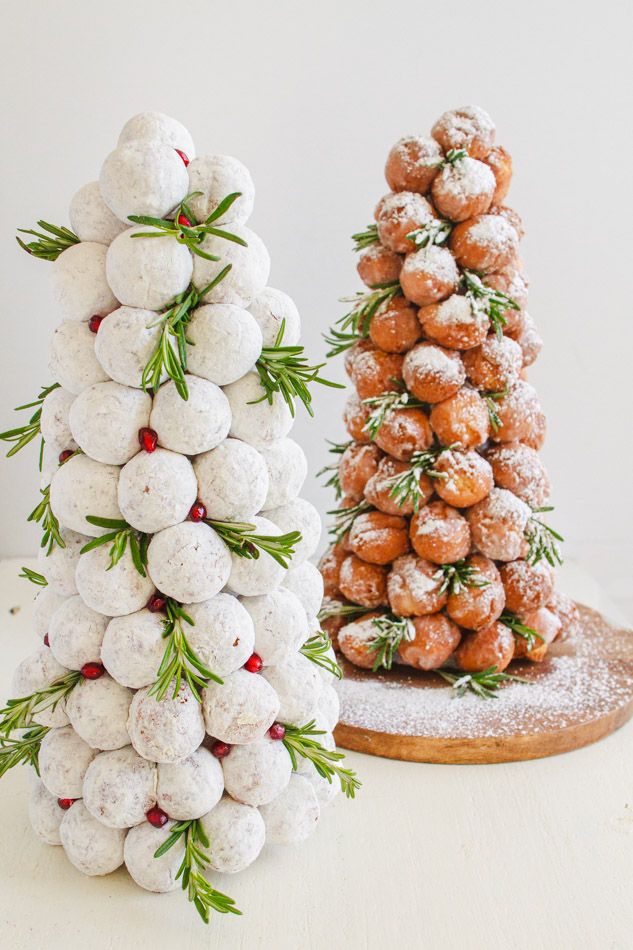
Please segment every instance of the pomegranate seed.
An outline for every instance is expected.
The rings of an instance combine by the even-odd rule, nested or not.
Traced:
[[[157,433],[152,428],[144,427],[139,430],[138,436],[140,445],[146,452],[150,453],[154,452],[157,447],[158,437]]]
[[[68,810],[74,803],[77,799],[67,798],[58,798],[58,806],[63,810]]]
[[[185,227],[192,227],[192,222],[184,214],[180,213],[177,219],[177,223]]]
[[[157,828],[162,828],[169,821],[169,817],[162,809],[155,805],[154,807],[150,808],[146,814],[147,821],[153,826]]]
[[[189,158],[185,152],[177,148],[175,148],[175,150],[182,160],[185,166],[188,166],[190,162]]]
[[[263,662],[261,658],[257,653],[253,653],[248,659],[244,665],[244,669],[252,673],[256,673],[260,672],[263,666]]]
[[[190,519],[194,522],[199,522],[206,518],[206,507],[200,501],[196,501],[190,510],[189,515]]]
[[[43,641],[45,646],[49,647],[50,646],[49,635],[50,634],[46,633]]]
[[[231,745],[227,744],[227,743],[216,740],[211,747],[211,751],[214,756],[219,759],[226,757],[230,753],[231,749]]]
[[[73,450],[67,449],[62,451],[59,455],[59,463],[62,464],[70,458],[74,454]]]
[[[90,331],[96,334],[99,330],[101,324],[105,317],[100,315],[94,315],[90,317],[89,323],[89,327]]]
[[[90,680],[95,680],[101,677],[105,672],[103,665],[97,662],[88,662],[82,666],[81,673],[84,678]]]
[[[166,599],[163,595],[159,594],[154,594],[150,599],[147,604],[147,609],[152,612],[160,612],[164,610],[166,605]]]
[[[268,730],[270,738],[274,740],[281,740],[285,737],[286,731],[284,726],[280,723],[274,723]]]

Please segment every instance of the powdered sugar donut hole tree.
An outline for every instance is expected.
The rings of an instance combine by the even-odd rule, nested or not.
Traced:
[[[512,175],[511,155],[495,142],[495,124],[482,108],[470,106],[444,113],[427,136],[407,136],[396,143],[387,156],[385,176],[392,191],[378,201],[374,223],[352,237],[360,257],[357,271],[369,290],[351,299],[352,307],[328,334],[329,358],[343,353],[354,390],[344,413],[350,441],[332,446],[338,461],[324,469],[341,502],[334,514],[333,543],[321,563],[328,602],[320,615],[347,660],[374,673],[396,663],[439,672],[462,695],[467,689],[486,698],[513,675],[505,671],[514,658],[543,661],[553,640],[570,635],[578,621],[575,604],[554,591],[554,569],[560,561],[559,536],[547,523],[549,480],[538,455],[544,436],[544,415],[526,373],[540,351],[541,340],[527,311],[527,281],[518,249],[523,230],[518,214],[504,204]]]
[[[304,356],[297,308],[288,296],[267,286],[271,263],[264,242],[247,227],[255,189],[249,172],[236,158],[215,154],[196,158],[191,135],[178,121],[159,113],[142,113],[128,121],[96,180],[80,188],[70,202],[70,228],[41,221],[17,240],[32,256],[52,262],[53,292],[61,321],[51,345],[51,383],[19,410],[31,412],[27,423],[0,434],[12,455],[40,437],[41,500],[28,518],[43,530],[37,571],[25,568],[22,575],[40,587],[34,616],[39,646],[15,671],[12,696],[0,712],[0,775],[18,763],[32,764],[37,774],[28,811],[40,840],[63,847],[71,863],[85,875],[105,875],[124,864],[140,887],[160,892],[182,887],[206,923],[211,910],[239,914],[236,904],[207,880],[207,872],[236,873],[255,861],[265,844],[298,842],[314,831],[322,809],[341,788],[351,798],[360,784],[334,747],[340,671],[317,617],[324,591],[319,572],[309,561],[318,546],[322,524],[315,509],[299,496],[308,469],[302,448],[288,436],[298,407],[312,413],[311,384],[331,385]]]

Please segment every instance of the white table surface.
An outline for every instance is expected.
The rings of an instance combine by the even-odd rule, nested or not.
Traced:
[[[599,744],[558,757],[531,762],[486,766],[449,766],[406,763],[349,753],[349,761],[365,783],[354,803],[339,796],[325,812],[315,835],[306,843],[291,848],[267,847],[252,867],[237,877],[215,875],[215,885],[235,898],[244,917],[214,917],[206,929],[180,892],[154,896],[136,887],[122,869],[105,878],[86,878],[73,869],[60,848],[43,846],[30,830],[26,813],[28,771],[20,767],[0,780],[1,842],[0,947],[9,950],[89,947],[93,950],[145,947],[149,950],[203,948],[230,950],[369,950],[481,950],[629,950],[633,943],[633,725],[629,724]],[[0,695],[6,697],[13,667],[36,643],[30,628],[32,586],[16,578],[20,561],[0,563],[0,603],[2,659]],[[613,618],[618,613],[588,576],[572,566],[563,570],[561,588]]]

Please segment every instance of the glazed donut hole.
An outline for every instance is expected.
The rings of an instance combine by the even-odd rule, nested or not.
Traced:
[[[129,740],[137,753],[143,758],[152,762],[165,763],[175,763],[187,758],[200,746],[204,737],[204,723],[200,703],[196,701],[188,685],[183,682],[175,698],[171,689],[161,700],[150,694],[148,688],[138,690],[134,695],[129,710]]]
[[[560,592],[554,591],[547,605],[548,609],[558,617],[561,622],[561,628],[558,636],[561,639],[567,639],[576,636],[580,631],[581,626],[580,615],[577,606],[571,598]]]
[[[318,567],[310,561],[305,561],[304,563],[287,571],[282,583],[282,587],[286,588],[298,598],[308,616],[315,617],[320,610],[324,594],[324,582]]]
[[[428,419],[441,445],[455,445],[463,449],[470,449],[484,444],[489,437],[490,425],[487,404],[477,391],[468,387],[464,387],[448,399],[433,405]]]
[[[539,429],[541,410],[537,394],[534,388],[528,383],[522,380],[518,380],[501,399],[496,402],[496,412],[499,419],[499,425],[497,431],[492,433],[492,437],[495,442],[522,442],[530,438],[532,432]]]
[[[365,249],[360,255],[357,266],[357,272],[364,284],[370,288],[378,287],[398,281],[402,267],[403,260],[401,255],[380,244],[374,244]]]
[[[458,511],[441,501],[433,501],[418,510],[411,519],[410,528],[410,538],[413,549],[420,558],[438,564],[453,563],[466,557],[471,549],[471,537],[468,522]]]
[[[518,380],[523,360],[520,346],[511,338],[504,336],[499,338],[495,335],[491,335],[479,346],[464,353],[462,357],[468,378],[472,385],[482,390],[499,393],[511,386]]]
[[[247,744],[263,737],[277,717],[279,710],[280,700],[273,686],[262,676],[240,669],[225,678],[223,684],[209,683],[203,694],[202,708],[207,734],[231,745]]]
[[[545,607],[542,607],[523,615],[522,622],[536,633],[538,638],[531,647],[526,639],[519,636],[515,636],[515,644],[514,657],[519,658],[524,657],[534,662],[540,662],[545,658],[550,644],[559,636],[561,629],[561,621],[557,615]]]
[[[116,309],[119,305],[115,290],[109,284],[106,275],[107,248],[102,244],[94,242],[80,242],[69,247],[59,255],[52,265],[52,292],[55,305],[64,320],[86,322],[94,315],[104,316]]]
[[[437,565],[418,557],[414,554],[408,554],[394,560],[387,582],[388,598],[392,611],[399,617],[419,616],[439,612],[446,604],[448,595],[446,591],[440,592],[441,581],[438,577]]]
[[[258,446],[258,451],[265,463],[268,475],[268,491],[261,509],[265,511],[287,504],[298,496],[306,479],[308,467],[305,453],[300,445],[291,438],[286,437],[262,444]]]
[[[387,567],[380,565],[367,563],[353,554],[345,558],[340,565],[338,585],[339,590],[347,600],[372,609],[387,604]]]
[[[348,545],[352,552],[366,562],[385,565],[409,551],[408,525],[405,518],[387,514],[379,511],[372,511],[357,516],[352,525],[349,535]]]
[[[206,508],[207,517],[214,520],[233,522],[237,521],[246,522],[263,507],[269,488],[269,478],[265,460],[255,448],[237,439],[229,438],[210,451],[200,455],[194,460],[193,467],[198,484],[198,496]]]
[[[428,342],[416,344],[404,358],[402,373],[406,385],[409,391],[422,402],[429,403],[441,402],[453,395],[464,385],[466,373],[460,354]]]
[[[52,846],[61,845],[59,828],[65,812],[59,807],[57,798],[50,793],[39,779],[35,778],[31,784],[28,807],[28,812],[30,824],[38,838],[44,843]]]
[[[222,762],[226,791],[236,801],[253,806],[259,806],[269,803],[281,793],[289,782],[292,771],[292,763],[286,749],[282,743],[266,737],[245,745],[235,746]]]
[[[305,610],[299,598],[289,590],[283,587],[279,587],[268,594],[242,598],[241,604],[249,616],[254,632],[254,650],[260,657],[265,667],[286,662],[292,653],[297,651],[309,636],[308,622]]]
[[[525,230],[522,218],[517,211],[507,206],[495,202],[490,208],[488,213],[502,216],[514,227],[521,240],[525,235]],[[516,266],[523,273],[523,265],[521,261],[517,259]],[[512,265],[506,265],[502,270],[507,270],[512,269]]]
[[[321,629],[329,636],[333,650],[339,650],[338,635],[343,626],[345,626],[346,620],[345,616],[335,615],[330,617],[329,617],[320,622]]]
[[[482,214],[456,225],[451,234],[449,242],[455,259],[460,266],[486,274],[497,270],[514,259],[518,251],[519,236],[514,228],[504,217],[497,215]]]
[[[223,391],[211,381],[188,375],[187,380],[189,395],[186,401],[182,399],[173,381],[165,382],[154,396],[149,422],[150,427],[157,432],[159,446],[187,455],[195,455],[209,451],[219,445],[228,435],[231,424],[231,412],[229,402]]]
[[[101,324],[94,340],[95,355],[102,368],[114,381],[123,385],[138,388],[142,387],[142,375],[145,367],[158,346],[162,331],[160,325],[155,325],[160,318],[154,311],[123,306],[112,312]]]
[[[281,584],[287,570],[267,553],[262,551],[257,559],[252,559],[241,557],[236,554],[231,554],[231,569],[227,584],[229,590],[236,594],[246,596],[255,596],[268,593]],[[266,518],[256,516],[250,520],[257,534],[265,536],[278,536],[284,533],[277,524]],[[290,563],[295,565],[300,562],[293,557]]]
[[[103,464],[81,453],[69,459],[55,472],[50,484],[50,500],[51,508],[61,525],[87,536],[96,537],[106,532],[107,529],[92,525],[85,518],[89,515],[96,515],[100,517],[120,520],[122,516],[117,499],[119,474],[120,470],[117,466]]]
[[[205,288],[214,280],[227,265],[231,264],[231,269],[226,276],[203,296],[204,303],[214,303],[233,304],[248,309],[253,300],[263,291],[267,284],[271,265],[269,253],[260,237],[244,225],[231,224],[231,232],[246,242],[246,246],[212,235],[207,235],[199,246],[205,253],[219,257],[218,261],[211,261],[196,255],[193,261],[193,280],[196,287]]]
[[[293,423],[293,417],[285,400],[279,392],[273,393],[272,403],[265,397],[265,392],[256,373],[250,372],[235,382],[228,385],[223,391],[228,400],[230,411],[230,435],[256,447],[285,438],[289,433]]]
[[[521,349],[523,357],[523,367],[531,366],[537,359],[543,345],[543,341],[537,329],[535,322],[529,313],[525,312],[522,330],[517,337],[517,341]]]
[[[353,364],[360,353],[373,350],[376,348],[373,342],[370,338],[361,338],[349,348],[346,350],[343,358],[345,371],[351,380]]]
[[[366,431],[365,426],[369,418],[371,411],[367,405],[363,403],[356,392],[352,392],[348,397],[344,406],[343,413],[343,419],[346,430],[352,439],[357,443],[366,444],[370,443],[371,439],[369,433]]]
[[[57,661],[68,669],[80,670],[87,663],[100,660],[102,644],[109,618],[92,610],[77,595],[68,598],[60,605],[51,617],[48,630],[50,648]]]
[[[361,400],[372,398],[380,395],[385,392],[390,392],[398,389],[402,382],[402,376],[403,356],[397,353],[387,353],[377,349],[360,353],[353,362],[351,377]]]
[[[316,508],[305,499],[298,497],[284,505],[268,511],[267,514],[280,533],[285,534],[298,531],[302,538],[295,544],[291,562],[293,567],[297,567],[313,555],[318,547],[322,531],[322,525],[321,518]]]
[[[200,307],[195,310],[187,327],[187,364],[189,372],[221,386],[234,382],[250,370],[260,356],[263,344],[262,331],[253,316],[246,310],[230,304],[213,304]]]
[[[538,451],[543,447],[547,432],[547,422],[546,417],[543,412],[538,412],[534,417],[529,432],[521,438],[521,443]]]
[[[352,442],[345,450],[341,456],[338,468],[339,481],[343,493],[351,499],[358,501],[362,498],[366,486],[369,479],[376,474],[382,455],[381,450],[374,444],[366,445]]]
[[[473,307],[470,298],[465,296],[453,295],[439,304],[433,304],[420,309],[418,316],[426,337],[431,341],[449,349],[468,350],[481,344],[486,338],[490,325],[490,321],[484,312]]]
[[[275,844],[293,844],[307,839],[314,831],[320,816],[320,808],[313,785],[303,776],[293,773],[285,790],[271,802],[261,807],[260,812],[265,824],[267,841]]]
[[[474,632],[465,634],[459,646],[455,652],[455,659],[460,669],[469,672],[479,672],[494,666],[496,672],[501,672],[509,665],[514,655],[514,636],[508,627],[498,622],[493,623]]]
[[[190,252],[184,244],[169,238],[135,238],[134,235],[154,231],[150,226],[138,226],[126,230],[115,239],[107,250],[106,269],[108,282],[120,303],[129,307],[153,311],[163,310],[180,294],[186,290],[191,280],[193,266]]]
[[[184,125],[177,120],[163,113],[156,111],[147,111],[136,114],[126,122],[119,136],[118,145],[122,145],[134,140],[151,141],[155,140],[185,152],[187,158],[192,159],[196,154],[193,140],[191,135]]]
[[[47,687],[65,675],[69,671],[57,661],[48,647],[40,646],[31,654],[21,661],[15,670],[11,682],[11,695],[16,698],[28,696],[35,692]],[[49,707],[34,714],[33,721],[39,725],[46,726],[56,729],[67,725],[68,719],[65,710],[66,704],[65,700],[61,700],[55,708]]]
[[[476,553],[467,558],[466,565],[476,571],[476,580],[484,585],[479,587],[464,587],[457,593],[449,593],[446,611],[450,618],[461,627],[472,630],[476,630],[493,624],[501,615],[505,606],[505,593],[498,569],[493,561],[480,554]]]
[[[500,574],[505,591],[506,607],[511,611],[521,616],[545,606],[550,599],[554,590],[555,575],[551,567],[546,563],[541,561],[533,565],[524,560],[517,560],[501,565]]]
[[[138,886],[155,893],[165,893],[180,887],[180,880],[176,877],[184,855],[184,844],[182,838],[159,858],[154,857],[156,851],[162,845],[176,822],[167,822],[163,828],[153,827],[148,821],[131,828],[126,835],[124,845],[124,858],[127,871]]]
[[[453,254],[446,248],[430,245],[407,254],[400,276],[400,281],[403,292],[408,299],[419,306],[425,306],[444,300],[457,290],[459,285],[459,274]]]
[[[493,489],[494,481],[491,467],[487,461],[474,450],[463,451],[447,449],[438,458],[434,465],[434,470],[440,475],[435,480],[435,491],[442,500],[458,508],[468,508],[482,501]]]
[[[255,188],[250,172],[242,162],[230,155],[214,154],[194,158],[187,168],[189,179],[188,192],[202,192],[191,199],[189,205],[195,216],[197,222],[204,222],[228,195],[239,192],[239,196],[225,213],[216,221],[225,224],[244,224],[252,214],[255,196]]]
[[[141,390],[127,387],[111,381],[96,384],[85,389],[75,398],[69,413],[69,422],[74,439],[85,454],[97,461],[105,464],[122,465],[129,461],[139,451],[138,431],[148,425],[152,403],[151,397]]]
[[[69,411],[75,399],[75,395],[62,388],[58,387],[50,391],[44,399],[41,409],[40,426],[41,435],[45,442],[55,446],[59,446],[72,451],[76,450],[77,445],[72,436],[69,423]]]
[[[401,461],[409,461],[416,452],[429,448],[433,441],[433,434],[428,417],[421,408],[404,408],[391,410],[385,415],[384,420],[374,438],[376,445],[388,454]]]
[[[263,335],[263,346],[267,347],[274,346],[283,323],[284,329],[283,341],[284,345],[294,345],[299,341],[301,329],[300,315],[294,301],[283,291],[269,287],[265,287],[253,299],[247,308],[258,324]]]
[[[105,544],[80,555],[76,570],[76,582],[78,592],[87,605],[96,611],[110,617],[121,616],[135,612],[143,608],[155,590],[153,582],[149,576],[143,577],[137,571],[128,546],[120,559],[114,567],[110,567],[109,545]]]
[[[165,649],[164,630],[164,616],[144,608],[138,611],[124,616],[112,618],[107,624],[101,647],[101,660],[110,676],[121,685],[135,690],[150,685],[156,680]]]
[[[474,105],[470,105],[444,112],[434,125],[431,132],[432,136],[445,152],[454,149],[465,149],[473,158],[482,159],[489,153],[494,143],[495,135],[495,125],[489,114],[482,108]]]
[[[348,555],[348,553],[342,543],[338,543],[329,548],[322,556],[319,562],[319,570],[323,579],[324,589],[324,596],[331,598],[336,597],[339,593],[339,576],[341,565]]]
[[[65,321],[54,330],[49,353],[49,369],[54,379],[65,390],[74,395],[81,393],[86,387],[108,380],[108,375],[98,361],[95,351],[95,335],[91,332],[87,323],[83,322]]]
[[[191,462],[184,456],[159,447],[152,452],[139,452],[121,469],[118,486],[118,503],[124,518],[134,529],[147,533],[155,533],[185,520],[198,494],[198,485]]]
[[[56,593],[49,585],[41,588],[34,599],[33,608],[33,625],[35,632],[39,638],[43,639],[48,631],[50,620],[52,616],[59,606],[64,603],[67,597]]]
[[[119,749],[129,744],[130,740],[127,727],[128,714],[133,692],[114,681],[109,675],[106,674],[95,680],[84,679],[67,697],[66,710],[70,723],[78,735],[93,749],[106,750]]]
[[[186,166],[174,148],[159,141],[135,139],[126,141],[108,155],[100,171],[99,183],[103,199],[113,214],[123,222],[127,222],[130,215],[141,215],[163,218],[182,201],[187,193],[189,181]]]
[[[390,250],[402,254],[408,253],[414,245],[407,235],[432,221],[436,216],[432,205],[418,193],[410,192],[399,192],[385,196],[380,204],[377,216],[377,228],[380,242]]]
[[[537,452],[528,446],[520,443],[506,443],[490,448],[485,455],[492,467],[495,483],[498,487],[510,490],[532,508],[544,506],[549,498],[550,484],[546,470]]]
[[[433,182],[432,189],[433,201],[438,212],[450,221],[460,222],[477,215],[486,213],[492,203],[496,185],[495,177],[488,165],[473,158],[465,157],[452,162],[446,162]]]
[[[416,192],[420,194],[427,194],[440,169],[443,157],[442,150],[433,138],[418,136],[407,136],[400,139],[390,150],[385,167],[385,176],[388,184],[393,192]]]
[[[214,842],[210,854],[210,868],[221,873],[236,873],[243,870],[256,860],[264,845],[266,834],[264,821],[258,809],[235,801],[225,795],[218,804],[202,818],[203,828],[209,840]]]
[[[99,876],[111,873],[123,864],[124,844],[126,833],[124,829],[109,828],[91,815],[82,801],[76,801],[63,817],[60,827],[60,838],[67,858],[80,872],[88,876]]]
[[[76,733],[72,727],[67,725],[61,728],[52,728],[43,738],[40,748],[38,762],[42,782],[49,793],[57,798],[81,798],[83,793],[83,783],[86,771],[97,754],[97,750],[92,748]]]
[[[124,748],[100,753],[90,764],[86,772],[83,785],[83,801],[89,813],[103,824],[111,828],[129,828],[144,822],[146,813],[156,803],[156,766],[138,756],[130,745]]]
[[[422,670],[432,670],[443,666],[458,646],[461,640],[460,628],[442,613],[413,618],[412,623],[416,634],[412,640],[402,640],[398,648],[398,654],[402,662],[407,665]]]
[[[71,229],[79,238],[81,242],[90,242],[108,245],[129,225],[116,217],[104,202],[98,182],[94,181],[83,186],[74,194],[69,207],[69,217]]]
[[[498,272],[491,273],[486,276],[486,285],[507,294],[522,310],[527,306],[528,298],[528,282],[520,267],[520,263],[517,259],[516,266],[509,265],[503,268]],[[514,329],[511,325],[512,320],[518,320],[521,311],[507,310],[502,312],[509,324],[503,329],[510,335],[514,335]]]
[[[157,768],[156,802],[170,817],[179,821],[199,818],[216,806],[222,796],[224,788],[224,780],[222,766],[209,750],[201,746],[187,758],[176,763],[160,763]]]
[[[406,462],[387,456],[380,460],[376,473],[368,480],[364,493],[365,499],[379,511],[389,515],[398,515],[407,516],[412,514],[416,506],[425,505],[433,495],[434,490],[432,482],[428,476],[421,474],[417,480],[417,500],[415,496],[404,499],[395,497],[393,493],[395,483],[400,475],[412,472],[412,467]]]
[[[293,725],[301,726],[315,717],[323,685],[316,665],[298,652],[290,656],[284,663],[266,668],[262,675],[275,691],[279,699],[280,705],[277,717],[280,721]]]
[[[512,158],[508,151],[501,146],[497,145],[489,151],[484,160],[494,176],[495,184],[492,202],[495,206],[501,205],[507,196],[510,187],[512,176]]]
[[[525,531],[530,515],[530,508],[522,500],[506,489],[493,488],[488,497],[471,508],[467,515],[471,529],[474,544],[484,555],[492,559],[502,561],[513,561],[524,556],[527,550]]]
[[[193,650],[207,667],[220,677],[227,676],[243,666],[253,652],[255,645],[255,633],[252,620],[244,606],[238,599],[229,594],[221,592],[208,600],[199,603],[185,604],[185,611],[193,621],[193,626],[186,625],[187,638]]]
[[[59,533],[65,546],[54,545],[50,553],[46,554],[46,549],[40,547],[37,558],[39,570],[46,579],[51,590],[60,595],[69,597],[77,593],[75,574],[82,547],[89,542],[90,537],[61,526]]]
[[[405,353],[417,342],[421,335],[421,328],[418,321],[416,309],[402,296],[397,296],[379,308],[371,319],[369,330],[370,339],[379,349],[388,353]]]
[[[164,594],[182,603],[200,602],[209,599],[219,592],[227,583],[231,570],[231,556],[227,547],[216,532],[205,523],[183,522],[155,533],[149,544],[147,552],[147,569],[152,583]],[[148,601],[149,593],[142,605]]]

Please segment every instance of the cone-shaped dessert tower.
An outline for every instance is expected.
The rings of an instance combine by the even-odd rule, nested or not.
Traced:
[[[359,666],[378,671],[397,662],[424,670],[440,670],[447,681],[486,696],[512,674],[503,672],[515,657],[542,660],[552,641],[569,633],[577,621],[575,605],[554,590],[554,566],[560,561],[559,536],[543,519],[549,507],[549,482],[538,452],[545,436],[545,419],[526,372],[538,354],[542,343],[527,309],[527,281],[519,253],[522,225],[518,214],[505,204],[512,171],[511,155],[495,142],[495,126],[485,110],[472,106],[446,112],[434,125],[430,137],[410,136],[399,140],[387,156],[385,175],[391,191],[377,202],[375,223],[353,237],[359,254],[358,273],[369,290],[352,298],[352,308],[329,333],[330,357],[343,353],[354,390],[343,411],[350,442],[331,448],[341,459],[327,470],[341,502],[335,513],[334,544],[321,562],[328,602],[321,616],[347,659]]]
[[[53,292],[62,319],[53,336],[50,361],[51,382],[27,408],[34,412],[26,424],[1,434],[12,454],[41,436],[41,501],[29,518],[44,529],[38,571],[25,569],[25,577],[41,586],[34,617],[41,645],[16,670],[11,699],[0,713],[0,775],[21,761],[35,766],[29,813],[36,833],[48,844],[62,845],[70,862],[87,875],[107,874],[124,863],[138,885],[157,892],[182,886],[205,920],[211,910],[238,913],[233,902],[207,882],[205,871],[234,873],[254,862],[266,842],[291,843],[307,837],[340,786],[351,797],[359,783],[341,764],[331,734],[338,718],[337,664],[317,620],[323,588],[320,572],[308,561],[318,545],[322,525],[315,508],[299,496],[308,469],[302,448],[289,437],[297,404],[311,411],[310,383],[324,382],[302,353],[298,310],[286,293],[267,287],[270,261],[263,241],[247,227],[255,193],[249,171],[236,159],[219,154],[197,157],[190,134],[179,122],[154,112],[130,119],[96,181],[82,187],[70,201],[70,229],[41,222],[18,240],[33,256],[52,261]]]

